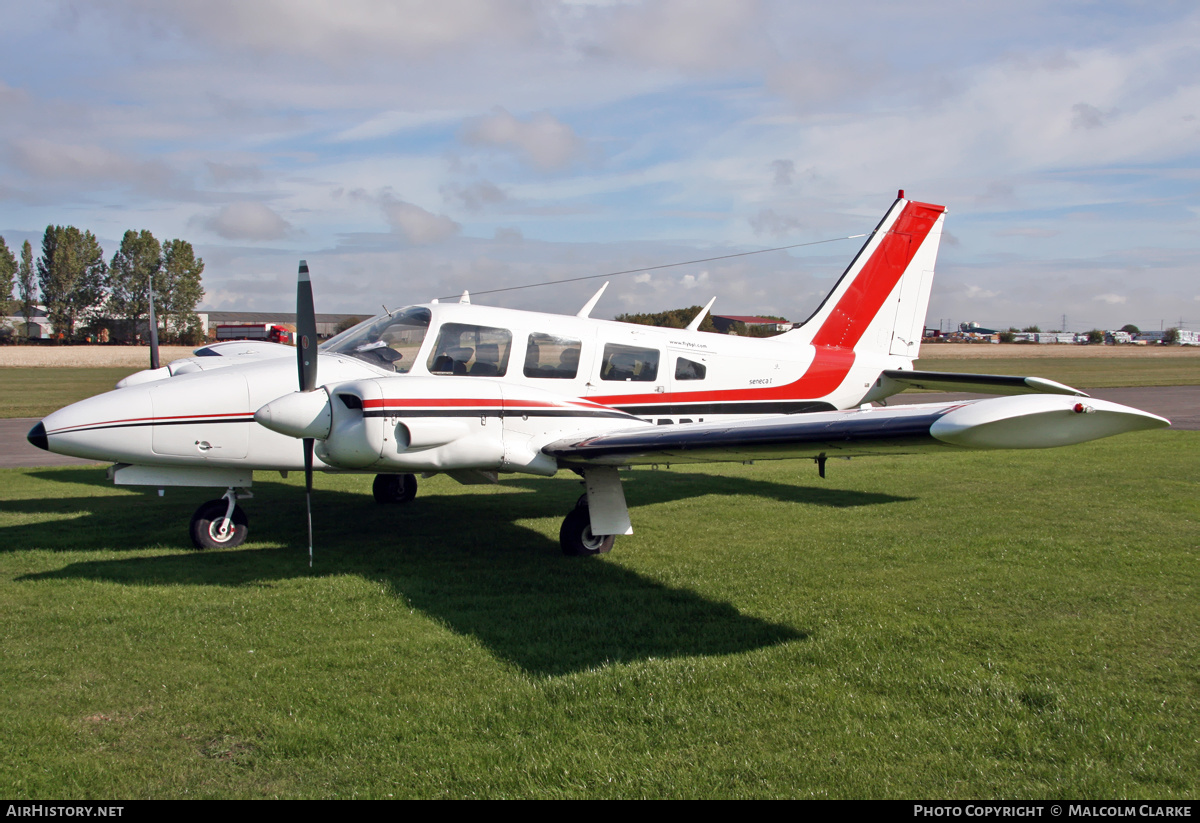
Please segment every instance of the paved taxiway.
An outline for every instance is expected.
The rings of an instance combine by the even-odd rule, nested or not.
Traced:
[[[1097,389],[1090,392],[1092,396],[1141,409],[1170,419],[1174,429],[1200,430],[1200,386],[1176,386],[1172,387],[1138,387]],[[0,419],[0,468],[39,467],[86,464],[94,462],[50,453],[32,446],[26,439],[27,432],[39,421],[35,418]],[[894,404],[933,402],[980,397],[984,395],[930,393],[901,395],[893,399]]]

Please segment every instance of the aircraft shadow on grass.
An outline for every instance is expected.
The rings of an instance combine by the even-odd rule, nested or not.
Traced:
[[[575,484],[523,478],[502,486],[530,493],[424,494],[407,507],[379,506],[366,494],[318,489],[314,492],[316,567],[310,571],[306,559],[302,489],[279,483],[255,484],[250,540],[289,540],[294,547],[201,552],[73,563],[57,571],[22,576],[17,580],[86,579],[138,585],[260,586],[295,577],[354,574],[383,583],[397,599],[463,634],[473,636],[491,652],[535,676],[556,676],[613,662],[682,656],[733,654],[807,638],[806,632],[739,612],[734,606],[612,564],[562,556],[556,540],[518,521],[558,516],[580,492]],[[184,548],[183,526],[196,504],[197,490],[179,491],[160,499],[151,494],[10,501],[4,508],[65,519],[0,529],[7,552],[26,547],[61,551]],[[629,501],[635,508],[703,494],[756,494],[784,501],[837,507],[881,504],[909,499],[888,495],[830,490],[719,476],[643,472],[648,482],[630,482]],[[101,485],[106,481],[93,468],[32,474],[59,482]]]

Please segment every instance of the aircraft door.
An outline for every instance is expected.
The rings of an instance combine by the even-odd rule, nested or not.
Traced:
[[[248,385],[244,374],[209,373],[204,376],[203,390],[199,390],[200,382],[184,378],[166,381],[150,390],[153,418],[151,450],[156,454],[220,460],[243,459],[247,456],[250,429],[256,426],[251,416]]]

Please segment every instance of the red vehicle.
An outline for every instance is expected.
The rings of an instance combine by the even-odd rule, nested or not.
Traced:
[[[241,324],[222,325],[216,327],[216,338],[217,342],[237,340],[259,340],[291,345],[295,345],[295,332],[283,326],[265,323]]]

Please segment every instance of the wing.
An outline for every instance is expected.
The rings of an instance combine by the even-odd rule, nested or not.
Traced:
[[[1009,448],[1043,448],[1080,443],[1125,432],[1170,426],[1164,418],[1114,403],[1089,399],[1086,405],[1071,398],[1052,395],[1033,395],[953,403],[928,404],[791,415],[729,422],[648,426],[550,443],[541,449],[565,465],[621,465],[702,462],[740,462],[764,459],[787,459],[915,453],[958,448],[990,449]]]
[[[897,391],[912,388],[942,391],[956,391],[998,395],[1053,394],[1089,397],[1084,392],[1054,381],[1042,378],[1001,375],[924,371],[886,370],[882,372],[883,380],[898,384]]]

